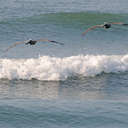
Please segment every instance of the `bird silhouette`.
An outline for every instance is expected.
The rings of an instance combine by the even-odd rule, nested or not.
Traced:
[[[4,53],[8,51],[12,48],[15,47],[20,44],[33,45],[34,45],[38,42],[48,42],[57,44],[61,45],[65,45],[63,43],[52,40],[45,39],[41,39],[35,40],[30,39],[25,41],[19,42],[17,42],[13,44],[6,49],[5,49]]]
[[[107,29],[111,28],[111,27],[113,24],[118,25],[128,25],[128,24],[126,24],[122,22],[116,22],[110,23],[104,22],[104,24],[98,25],[93,26],[89,28],[84,32],[82,34],[83,36],[87,34],[85,33],[89,33],[88,32],[97,28],[102,28]]]

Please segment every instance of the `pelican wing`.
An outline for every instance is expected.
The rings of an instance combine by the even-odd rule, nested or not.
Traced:
[[[10,46],[6,49],[5,50],[4,52],[10,51],[8,50],[20,44],[22,44],[26,42],[24,41],[22,42],[17,42]]]
[[[121,22],[114,22],[112,23],[111,24],[123,25],[125,23]]]
[[[98,28],[103,28],[103,25],[96,25],[94,26],[93,26],[87,29],[86,31],[82,33],[83,36],[88,32],[91,30]]]
[[[52,40],[44,39],[40,39],[35,41],[42,42],[50,42],[62,45],[65,45],[63,43]]]
[[[49,42],[49,40],[47,39],[40,39],[35,41],[39,42]]]

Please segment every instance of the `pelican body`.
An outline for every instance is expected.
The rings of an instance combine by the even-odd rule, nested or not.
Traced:
[[[111,24],[107,23],[106,22],[103,26],[103,28],[107,29],[110,28],[111,28]]]
[[[38,42],[35,40],[29,40],[26,44],[25,42],[26,45],[31,44],[29,45],[34,45]]]

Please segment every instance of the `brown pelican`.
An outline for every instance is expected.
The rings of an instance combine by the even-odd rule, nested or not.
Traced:
[[[84,32],[81,34],[84,35],[91,30],[98,28],[102,28],[107,29],[111,28],[111,27],[113,24],[118,25],[128,25],[128,24],[125,24],[121,22],[116,22],[110,23],[104,22],[104,24],[98,25],[93,26],[89,28]]]
[[[25,41],[19,42],[17,42],[12,45],[5,50],[4,52],[6,52],[10,49],[20,44],[33,45],[34,45],[38,42],[48,42],[58,44],[63,45],[65,44],[52,40],[44,39],[34,40],[30,39]]]

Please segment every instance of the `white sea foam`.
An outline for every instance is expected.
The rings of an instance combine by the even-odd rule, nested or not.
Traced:
[[[77,55],[79,56],[74,56],[62,58],[59,58],[47,56],[43,56],[35,59],[36,58],[28,59],[0,59],[0,79],[5,78],[12,80],[10,79],[25,79],[30,80],[33,78],[40,80],[64,80],[73,75],[79,74],[85,76],[94,76],[103,72],[107,73],[111,73],[111,72],[115,73],[128,71],[128,55],[121,55],[123,56],[113,55],[109,56],[105,55],[96,55],[98,56],[92,55]]]

